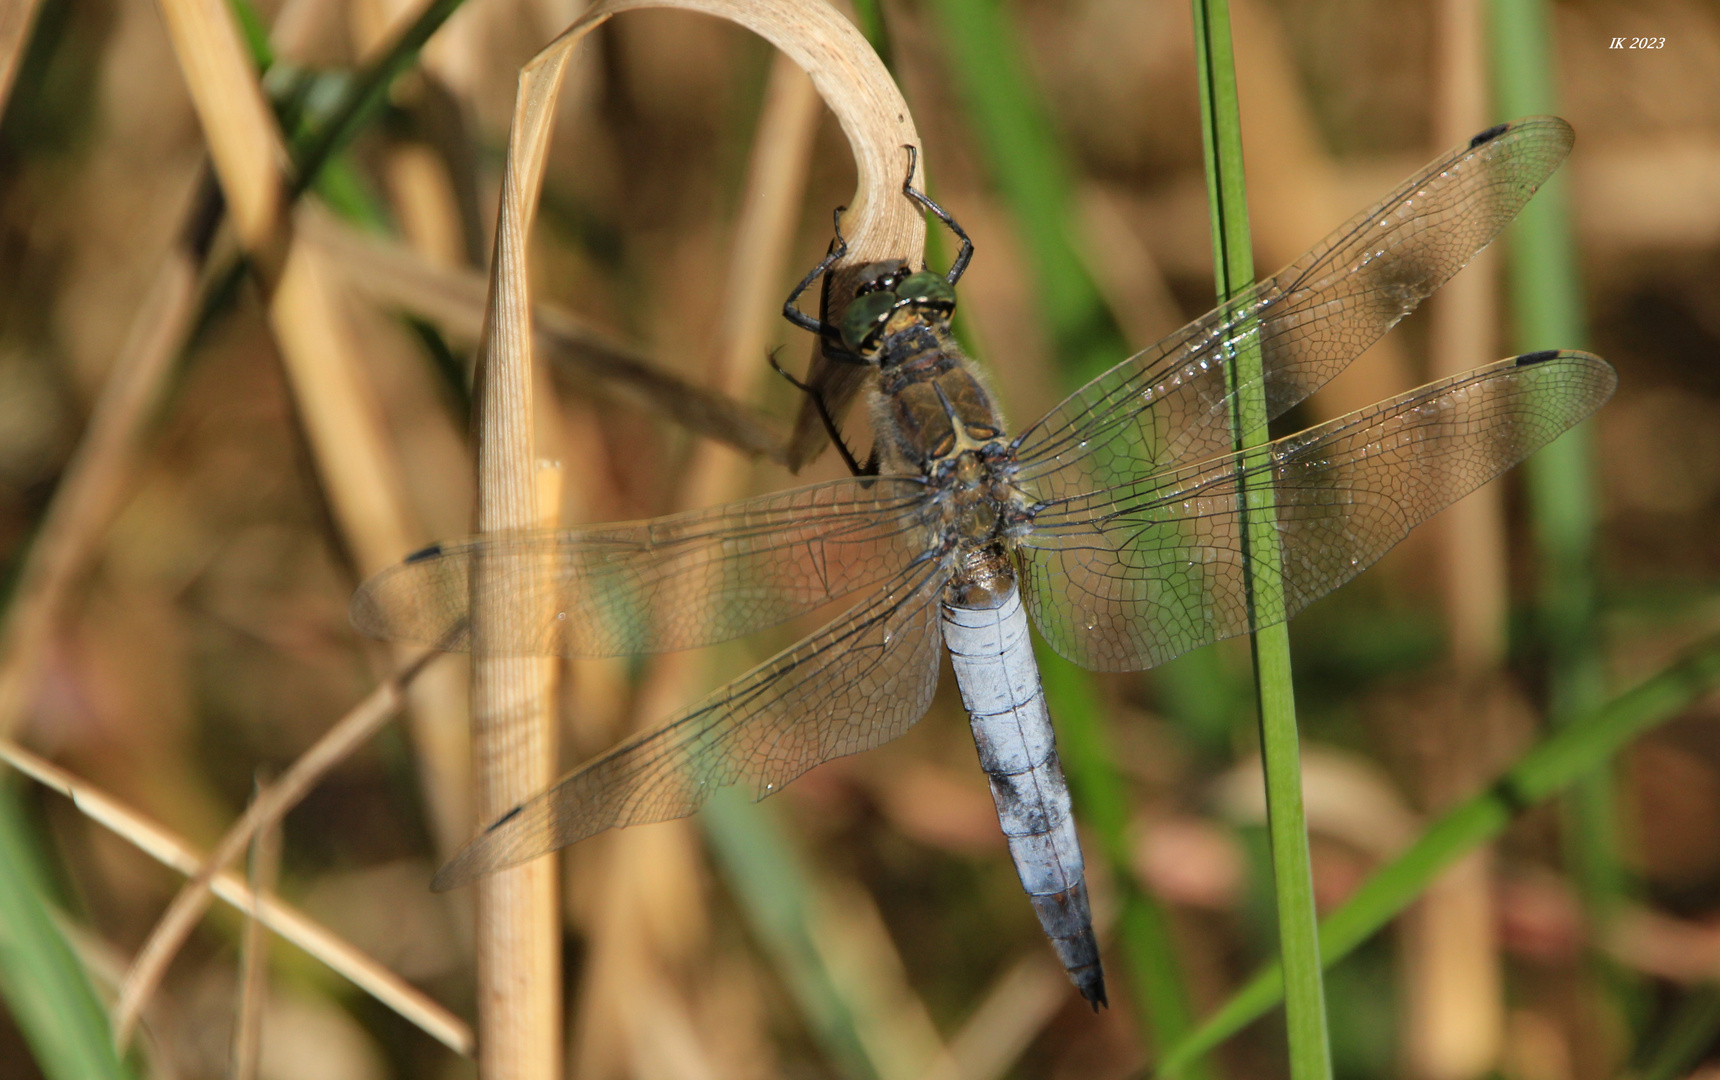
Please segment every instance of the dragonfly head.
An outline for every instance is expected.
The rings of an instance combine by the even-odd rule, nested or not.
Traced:
[[[954,289],[942,276],[926,271],[907,273],[905,267],[897,266],[868,282],[849,305],[841,318],[840,331],[844,345],[867,362],[879,362],[892,340],[905,333],[928,332],[935,336],[941,330],[947,330],[955,305]]]

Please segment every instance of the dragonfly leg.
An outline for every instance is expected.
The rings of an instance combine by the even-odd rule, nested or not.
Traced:
[[[831,352],[833,346],[846,354],[847,350],[840,347],[840,329],[820,318],[816,320],[799,309],[797,302],[806,291],[840,259],[847,255],[848,245],[841,232],[840,218],[846,207],[837,207],[834,213],[835,239],[827,255],[797,285],[783,305],[783,315],[794,325],[818,335],[823,343],[827,354]]]
[[[779,365],[773,352],[768,359],[770,366],[794,387],[811,398],[829,437],[853,475],[858,476],[876,476],[879,470],[878,454],[875,445],[866,466],[861,466],[846,443],[844,438],[829,410],[823,395],[820,391],[800,380]]]
[[[947,275],[947,280],[952,286],[956,284],[965,271],[973,255],[974,246],[970,238],[949,212],[923,192],[911,186],[917,160],[917,147],[908,143],[904,148],[909,151],[909,164],[906,178],[903,185],[903,194],[934,215],[961,240],[961,247]]]

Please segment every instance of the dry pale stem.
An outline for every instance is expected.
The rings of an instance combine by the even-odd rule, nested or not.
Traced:
[[[273,826],[333,767],[371,737],[401,707],[404,689],[436,654],[423,651],[396,676],[380,685],[295,761],[279,780],[262,791],[180,891],[159,920],[133,962],[113,1011],[117,1043],[126,1046],[137,1020],[185,938],[207,907],[210,891],[221,871],[241,854],[260,830]]]
[[[1067,976],[1052,963],[1049,957],[1036,954],[1016,962],[998,978],[949,1043],[946,1051],[925,1074],[925,1080],[996,1080],[1008,1072],[1046,1024],[1069,999]]]
[[[1491,847],[1471,852],[1430,886],[1407,917],[1400,943],[1404,953],[1404,1058],[1408,1073],[1419,1080],[1472,1080],[1496,1068],[1504,1040],[1505,1008],[1494,912]],[[1468,717],[1495,715],[1475,707],[1504,658],[1506,619],[1506,554],[1500,484],[1492,483],[1459,500],[1442,514],[1438,531],[1443,593],[1459,693],[1447,698]],[[1457,144],[1488,123],[1485,18],[1483,0],[1442,0],[1437,7],[1438,58],[1434,142],[1439,148]],[[1485,251],[1431,299],[1430,376],[1441,379],[1493,361],[1496,312],[1494,259]],[[1464,795],[1488,770],[1486,737],[1453,740],[1449,760],[1430,764],[1430,772],[1446,774],[1429,801],[1437,806]],[[1474,719],[1423,712],[1418,722],[1473,735]],[[1442,742],[1437,732],[1427,732],[1429,741]]]
[[[258,915],[257,904],[252,904],[247,910],[241,946],[239,984],[241,992],[232,1045],[231,1074],[233,1080],[253,1080],[257,1076],[261,1049],[262,1025],[268,990],[268,932]],[[280,851],[280,830],[274,826],[261,830],[253,840],[248,869],[248,884],[254,898],[273,894],[279,869]]]
[[[307,437],[336,522],[362,571],[371,573],[407,555],[423,537],[409,510],[398,465],[383,434],[380,418],[340,313],[311,247],[298,244],[287,206],[284,142],[243,45],[231,11],[222,0],[159,0],[168,30],[213,159],[232,223],[267,297],[269,322],[280,349]],[[447,736],[466,724],[458,702],[445,693],[419,692],[413,696],[414,744],[440,843],[450,849],[466,827],[465,758],[446,749],[459,744]]]
[[[40,7],[40,0],[10,0],[0,5],[0,115],[3,115],[36,15]]]
[[[226,200],[227,212],[242,243],[268,281],[285,250],[287,236],[283,226],[285,149],[273,113],[258,82],[231,11],[219,0],[160,0],[159,4],[183,76],[202,126]]]
[[[537,525],[531,311],[526,279],[526,240],[542,177],[542,156],[562,67],[553,64],[548,71],[530,66],[522,73],[503,186],[484,339],[475,384],[477,451],[477,528],[481,531],[523,530]],[[493,874],[477,882],[476,961],[480,1075],[489,1080],[554,1080],[558,1075],[559,936],[552,860],[539,860]],[[473,654],[471,692],[475,810],[481,823],[492,821],[549,784],[554,772],[554,734],[543,695],[538,661],[530,657],[482,655],[489,633],[530,602],[528,593],[481,589],[488,568],[480,560],[473,573]]]
[[[407,503],[402,470],[384,433],[380,410],[365,375],[321,253],[315,243],[294,242],[270,305],[271,321],[320,479],[335,518],[362,575],[372,574],[404,557],[424,540]],[[441,677],[409,684],[413,740],[439,849],[445,856],[457,848],[470,828],[469,773],[462,745],[468,724],[463,703],[448,691],[457,685],[457,673],[443,668]],[[397,647],[391,653],[397,666],[410,662],[411,650]]]
[[[228,871],[213,876],[212,892],[239,911],[255,910],[264,924],[448,1047],[463,1055],[472,1053],[472,1032],[463,1022],[364,954],[295,909],[270,896],[256,897],[243,881]],[[0,759],[38,782],[70,798],[79,811],[161,863],[187,876],[200,873],[208,860],[189,843],[97,789],[8,740],[0,739]]]

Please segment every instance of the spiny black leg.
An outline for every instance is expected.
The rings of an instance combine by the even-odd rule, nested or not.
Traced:
[[[851,452],[828,409],[822,393],[801,381],[780,366],[773,352],[768,358],[769,365],[794,387],[811,398],[829,437],[853,475],[857,476],[878,475],[877,451],[875,446],[866,466],[862,467]]]
[[[841,233],[840,218],[846,207],[837,207],[834,212],[835,242],[828,254],[804,277],[784,303],[783,315],[795,325],[818,335],[827,342],[834,336],[839,341],[839,332],[829,324],[812,318],[798,308],[797,301],[832,265],[847,254],[847,243]]]
[[[948,212],[924,193],[911,186],[917,160],[917,147],[910,144],[903,147],[909,151],[909,168],[903,186],[903,193],[937,218],[961,240],[961,247],[947,275],[947,280],[952,286],[956,284],[965,271],[972,257],[974,249],[971,239]]]

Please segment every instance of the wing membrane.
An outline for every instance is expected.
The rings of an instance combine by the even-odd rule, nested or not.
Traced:
[[[512,617],[484,633],[483,652],[495,655],[612,656],[683,649],[724,641],[788,620],[843,595],[888,579],[911,564],[927,546],[917,521],[926,486],[915,478],[844,479],[693,513],[578,530],[492,535],[437,545],[367,580],[352,600],[352,620],[360,630],[374,637],[431,644],[454,652],[473,649],[468,620],[476,575],[480,597],[507,596]]]
[[[1111,488],[1056,499],[1046,504],[1018,548],[1028,606],[1042,634],[1061,655],[1087,668],[1132,671],[1153,666],[1200,646],[1287,619],[1365,569],[1428,517],[1524,458],[1592,412],[1611,394],[1617,378],[1605,362],[1586,353],[1564,352],[1522,356],[1441,381],[1281,440],[1248,455],[1233,454]],[[1248,512],[1275,522],[1281,550],[1277,570],[1246,550],[1238,508],[1239,481],[1262,499],[1269,480],[1271,504]],[[1265,596],[1251,609],[1249,574],[1282,581],[1282,605]]]
[[[1269,417],[1277,417],[1328,381],[1494,239],[1570,151],[1570,126],[1553,117],[1535,117],[1488,131],[1430,164],[1377,205],[1342,226],[1299,260],[1171,336],[1096,378],[1029,428],[1017,440],[1023,475],[1076,491],[1202,460],[1233,449],[1231,357],[1252,338],[1262,352],[1264,391]]]
[[[606,829],[666,820],[694,813],[717,787],[743,784],[757,800],[771,794],[819,763],[878,746],[904,733],[925,714],[935,689],[941,652],[937,595],[949,572],[942,563],[928,558],[901,574],[855,610],[700,701],[660,729],[625,744],[577,770],[497,822],[438,873],[434,888],[452,888],[483,874],[564,847]]]

